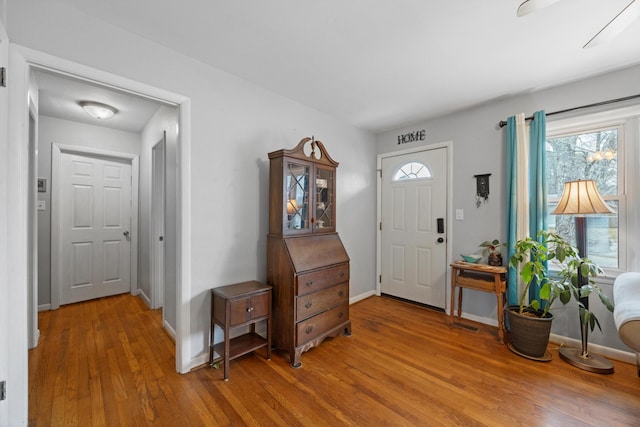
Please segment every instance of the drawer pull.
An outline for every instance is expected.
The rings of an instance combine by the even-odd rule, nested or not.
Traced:
[[[340,298],[341,297],[344,295],[344,291],[342,290],[340,290],[338,294]]]
[[[305,330],[306,333],[309,334],[312,332],[313,328],[313,326],[312,325],[308,325]]]
[[[305,306],[308,310],[312,305],[312,302],[311,301],[307,301],[307,304],[306,302]]]
[[[254,307],[250,307],[245,310],[248,312],[252,312],[254,309]]]
[[[338,317],[338,318],[342,318],[344,315],[344,313],[343,312],[339,312]]]
[[[312,281],[308,281],[307,280],[306,285],[309,286],[313,285],[313,281],[311,280]]]
[[[341,271],[339,274],[340,277],[344,277],[345,274],[344,271]]]

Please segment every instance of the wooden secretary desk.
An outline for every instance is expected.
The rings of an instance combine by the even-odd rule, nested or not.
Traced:
[[[334,337],[342,332],[346,335],[351,335],[351,323],[349,317],[349,258],[336,231],[335,179],[337,163],[327,153],[322,143],[311,138],[303,138],[296,147],[290,150],[284,149],[269,153],[270,165],[269,204],[269,231],[267,247],[267,283],[273,287],[273,343],[276,348],[287,352],[292,367],[301,367],[301,353],[319,345],[326,337]]]

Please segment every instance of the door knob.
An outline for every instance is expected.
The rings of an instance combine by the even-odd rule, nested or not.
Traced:
[[[129,237],[129,233],[130,235],[129,231],[124,231],[123,234],[125,237]]]
[[[444,242],[444,238],[441,237],[437,239],[438,244],[439,243],[443,243]]]

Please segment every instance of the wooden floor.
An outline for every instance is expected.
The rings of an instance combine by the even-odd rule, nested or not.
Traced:
[[[574,368],[560,360],[556,349],[551,349],[553,360],[545,364],[517,357],[497,341],[495,328],[485,327],[476,332],[458,327],[448,328],[445,314],[386,298],[372,297],[351,306],[353,336],[339,336],[302,355],[302,368],[293,370],[278,351],[269,362],[259,352],[230,362],[230,381],[222,382],[223,370],[204,367],[182,376],[175,372],[174,344],[161,329],[161,312],[147,309],[138,298],[126,295],[66,306],[39,315],[40,345],[29,352],[29,423],[34,426],[209,426],[224,425],[339,426],[428,425],[441,426],[566,426],[583,425],[606,426],[640,426],[640,380],[633,365],[616,362],[614,375],[597,375]]]

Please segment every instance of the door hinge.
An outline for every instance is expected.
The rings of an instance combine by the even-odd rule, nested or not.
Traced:
[[[4,67],[0,67],[0,86],[2,87],[6,87],[6,68]]]
[[[383,282],[382,281],[382,277],[383,276],[379,275],[379,283]]]
[[[4,380],[0,382],[0,401],[2,400],[6,400],[6,380],[5,382]]]
[[[379,229],[381,232],[382,228],[382,222],[380,222],[379,225]]]
[[[380,178],[382,178],[382,171],[380,168],[379,173]]]

